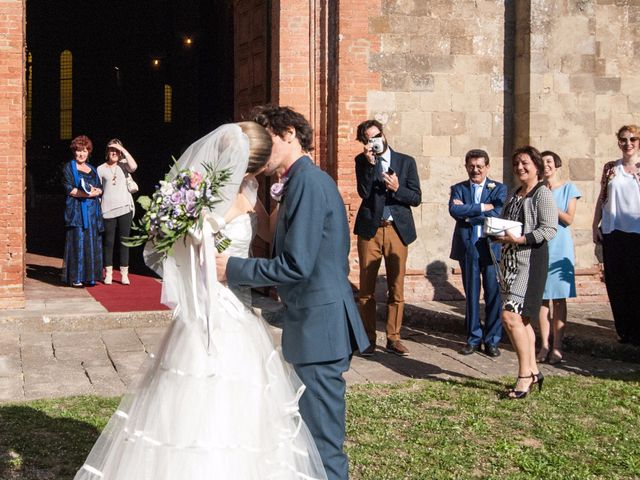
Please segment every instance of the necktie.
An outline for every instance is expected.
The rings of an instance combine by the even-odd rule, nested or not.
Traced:
[[[481,231],[482,225],[472,225],[471,240],[474,245],[481,236]],[[481,192],[479,184],[472,183],[473,203],[478,205],[480,202],[480,196]]]

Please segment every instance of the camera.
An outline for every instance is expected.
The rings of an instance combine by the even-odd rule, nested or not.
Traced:
[[[379,137],[376,137],[369,140],[369,144],[373,153],[377,154],[381,153],[384,149],[384,143],[383,139]]]

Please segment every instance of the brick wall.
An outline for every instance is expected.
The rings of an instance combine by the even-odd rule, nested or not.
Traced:
[[[0,3],[0,82],[0,150],[0,202],[2,206],[0,212],[0,308],[24,308],[24,275],[25,215],[24,194],[25,190],[24,167],[24,122],[23,118],[24,104],[24,50],[24,4],[22,0],[5,0]]]
[[[368,101],[370,93],[381,89],[381,73],[372,70],[369,65],[369,59],[379,54],[381,45],[379,36],[371,26],[379,14],[382,2],[378,0],[363,2],[347,1],[340,2],[337,28],[339,37],[337,61],[338,90],[336,96],[338,114],[336,119],[337,129],[336,133],[337,183],[345,202],[349,220],[352,228],[361,200],[357,192],[354,157],[362,151],[362,145],[355,140],[357,125],[369,118]],[[352,272],[351,279],[357,286],[358,282],[358,262],[356,237],[352,234],[350,259]]]

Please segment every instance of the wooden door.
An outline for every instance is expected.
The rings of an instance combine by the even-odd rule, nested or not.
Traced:
[[[268,103],[270,99],[269,44],[270,39],[269,30],[269,0],[234,0],[234,116],[236,121],[248,118],[248,114],[254,106]]]

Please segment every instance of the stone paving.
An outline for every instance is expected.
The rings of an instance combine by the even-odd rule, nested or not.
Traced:
[[[36,260],[41,269],[39,279],[27,278],[25,286],[27,304],[25,309],[0,311],[0,402],[16,402],[34,399],[86,394],[114,396],[123,394],[149,354],[155,350],[171,319],[171,311],[110,313],[84,290],[60,286],[56,264],[47,265],[47,257]],[[368,382],[384,383],[399,382],[414,378],[432,379],[497,378],[512,378],[516,373],[516,358],[508,342],[502,344],[502,356],[493,359],[480,353],[465,357],[456,352],[464,345],[464,302],[431,302],[406,306],[403,338],[411,352],[410,357],[399,357],[384,352],[384,324],[378,323],[377,353],[371,358],[354,357],[349,371],[345,376],[349,384]],[[553,375],[582,374],[614,377],[640,371],[640,348],[618,344],[613,325],[611,312],[608,303],[568,303],[569,323],[565,344],[565,361],[557,366],[541,365],[543,373]],[[279,344],[281,332],[278,321],[279,304],[268,298],[256,297],[255,303],[270,323],[275,342]],[[384,306],[379,304],[378,313],[383,316]]]
[[[154,317],[153,312],[130,313],[131,325],[123,327],[119,316],[102,320],[102,328],[97,328],[92,317],[87,317],[85,325],[76,320],[66,325],[63,318],[58,322],[43,324],[35,328],[33,323],[19,324],[15,331],[7,331],[10,324],[5,322],[5,331],[0,331],[0,402],[24,401],[34,399],[86,394],[113,396],[122,394],[150,352],[155,350],[171,318],[165,313]],[[459,303],[429,302],[429,305],[413,307],[434,313],[428,318],[421,318],[410,308],[403,336],[412,354],[407,358],[384,353],[384,325],[379,324],[377,353],[369,359],[354,357],[346,379],[349,384],[368,382],[387,383],[399,382],[414,378],[432,379],[497,378],[514,376],[517,364],[515,355],[508,344],[503,344],[502,356],[493,359],[482,354],[466,356],[456,353],[464,343],[464,336],[461,332]],[[543,373],[553,375],[581,374],[586,375],[614,376],[638,371],[638,364],[571,352],[566,354],[564,363],[556,366],[542,365]],[[281,331],[272,310],[264,310],[265,316],[275,322],[271,327],[276,342],[279,342]],[[583,306],[582,310],[589,309],[593,312],[607,311],[602,305]],[[457,314],[458,328],[448,324],[443,319],[455,320]]]

